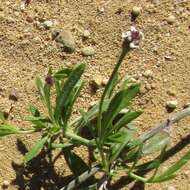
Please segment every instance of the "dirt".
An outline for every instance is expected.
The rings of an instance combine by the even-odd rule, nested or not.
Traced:
[[[136,101],[137,105],[145,111],[138,121],[138,128],[141,133],[158,123],[170,115],[165,108],[166,102],[170,100],[178,100],[178,105],[174,112],[182,110],[184,105],[190,102],[190,1],[186,0],[119,0],[115,1],[91,0],[32,0],[23,12],[20,8],[21,0],[0,0],[0,103],[1,109],[10,112],[10,119],[12,123],[17,124],[22,127],[29,127],[28,123],[22,121],[22,117],[28,114],[28,105],[32,103],[39,106],[43,110],[36,91],[34,83],[36,76],[40,76],[45,77],[49,67],[56,69],[70,65],[74,65],[81,62],[85,62],[88,66],[85,75],[85,79],[89,82],[94,75],[101,75],[104,77],[108,77],[112,70],[121,50],[121,33],[130,29],[130,25],[134,25],[144,33],[144,39],[141,44],[139,49],[132,51],[125,60],[121,68],[121,74],[127,73],[134,77],[142,79],[145,81],[146,88]],[[23,144],[30,148],[38,138],[38,135],[30,135],[23,137],[8,137],[0,139],[0,186],[4,180],[8,180],[12,184],[7,188],[11,190],[22,189],[39,189],[39,185],[32,184],[32,180],[28,180],[28,187],[22,186],[17,176],[11,161],[23,159],[23,155],[18,148],[23,146]],[[165,167],[177,160],[190,148],[189,141],[190,118],[187,118],[174,126],[172,133],[173,146],[185,137],[183,144],[178,144],[179,151],[165,164]],[[188,163],[178,174],[175,180],[159,184],[148,184],[143,187],[139,185],[133,189],[161,189],[165,190],[167,187],[172,186],[179,190],[190,190],[190,166]],[[54,27],[71,30],[76,42],[76,49],[74,53],[67,54],[62,51],[58,43],[51,39],[51,31]],[[77,107],[87,108],[90,102],[97,100],[100,93],[92,94],[88,82]],[[54,180],[50,183],[60,182],[68,170],[63,161],[55,166],[57,173],[50,173],[55,176],[58,175],[59,181]],[[131,11],[134,5],[142,7],[142,11],[135,21],[131,21]],[[84,57],[81,52],[82,48],[88,46],[93,46],[96,53],[92,56]],[[49,20],[56,21],[56,25],[49,29],[39,27],[37,21],[42,22]],[[141,76],[146,70],[152,70],[154,76],[150,79]],[[9,100],[9,96],[13,89],[18,97],[18,101]],[[84,30],[90,30],[90,36],[87,40],[82,40],[82,35]],[[167,18],[171,15],[175,16],[175,20],[172,24],[167,22]],[[29,170],[28,179],[35,177],[35,173]],[[80,154],[87,158],[85,151],[81,148]],[[44,186],[44,190],[53,188]],[[130,189],[124,186],[123,189]],[[186,143],[187,147],[183,147]],[[38,163],[35,167],[39,167]],[[47,168],[45,164],[43,168]]]

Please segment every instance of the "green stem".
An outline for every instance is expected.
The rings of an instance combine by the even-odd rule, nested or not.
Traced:
[[[137,180],[138,181],[142,181],[140,182],[146,183],[148,180],[145,178],[137,175],[132,172],[128,173],[129,176]]]
[[[95,142],[84,138],[77,135],[72,132],[68,131],[65,132],[65,137],[70,138],[73,140],[79,141],[81,143],[88,146],[94,146],[95,144]]]
[[[37,129],[32,129],[28,130],[24,130],[19,132],[21,134],[30,134],[38,131],[35,130]]]
[[[97,147],[100,153],[101,159],[102,157],[103,165],[106,167],[104,168],[109,168],[109,166],[107,166],[107,164],[105,156],[102,149],[102,125],[101,127],[102,115],[103,103],[109,89],[111,84],[112,84],[113,81],[116,74],[117,74],[118,70],[121,65],[122,62],[126,55],[129,51],[131,49],[123,47],[122,50],[121,54],[115,67],[109,79],[108,83],[105,88],[102,96],[100,102],[98,116],[97,126],[98,130],[98,136],[100,140],[98,144],[97,143]]]

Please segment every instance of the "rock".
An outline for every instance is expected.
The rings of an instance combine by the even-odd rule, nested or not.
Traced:
[[[175,96],[176,95],[176,91],[172,89],[168,89],[167,92],[167,94],[171,96]]]
[[[13,89],[9,95],[9,100],[16,101],[18,101],[18,95],[15,89]]]
[[[178,103],[177,100],[173,100],[171,101],[167,101],[166,106],[168,109],[175,109],[176,108]]]
[[[142,8],[137,6],[135,6],[133,7],[131,12],[132,16],[136,16],[135,17],[139,16],[140,12],[141,12]]]
[[[153,77],[153,73],[152,70],[147,70],[143,73],[143,77],[144,76],[147,78],[152,78]]]
[[[167,19],[166,19],[168,23],[168,24],[172,24],[175,23],[176,19],[175,16],[171,15],[170,16],[169,15]]]
[[[92,80],[92,86],[96,89],[100,88],[102,86],[103,82],[103,78],[99,75],[95,75]]]
[[[61,32],[57,31],[54,31],[54,33],[52,33],[52,38],[54,34],[55,40],[55,41],[62,44],[64,49],[64,51],[71,53],[75,51],[75,41],[73,36],[71,32],[67,30],[62,30]]]
[[[188,103],[186,103],[183,107],[184,109],[190,107],[190,102]]]
[[[95,54],[95,51],[93,47],[89,46],[88,47],[84,47],[82,50],[82,54],[85,56],[91,56]]]
[[[43,22],[43,26],[47,29],[50,29],[53,25],[54,23],[52,22],[54,21],[48,20]]]
[[[106,86],[109,80],[110,79],[104,78],[102,81],[102,85],[105,86]]]
[[[90,31],[88,30],[84,30],[83,35],[84,38],[89,38],[90,36]]]
[[[169,186],[168,185],[167,190],[175,190],[177,189],[173,186]]]
[[[10,184],[9,181],[5,180],[4,180],[2,184],[3,188],[7,188]]]

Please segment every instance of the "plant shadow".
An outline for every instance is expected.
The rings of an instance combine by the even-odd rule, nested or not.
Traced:
[[[162,161],[162,163],[169,159],[169,158],[174,156],[175,154],[179,152],[189,144],[190,144],[190,134],[181,139],[181,141],[177,143],[174,147],[170,148],[166,153]],[[113,184],[111,185],[110,190],[114,190],[117,189],[117,190],[121,189],[127,185],[135,181],[130,177],[128,176],[121,176],[120,179]],[[145,188],[143,183],[137,181],[130,190],[144,190]],[[142,176],[152,170],[148,170],[141,172],[142,171],[137,171],[137,174]]]
[[[56,171],[54,166],[55,162],[59,156],[58,156],[53,159],[51,158],[53,158],[51,150],[43,150],[40,154],[31,161],[25,166],[17,164],[13,160],[12,165],[12,166],[16,173],[16,179],[12,180],[12,184],[17,186],[19,190],[56,190],[61,188],[66,184],[70,182],[74,177],[73,175],[63,176],[63,174],[60,174]],[[22,141],[21,140],[17,140],[17,147],[21,154],[25,155],[28,151],[26,147]]]

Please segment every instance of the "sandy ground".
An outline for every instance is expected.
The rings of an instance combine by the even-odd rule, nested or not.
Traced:
[[[28,7],[23,11],[20,10],[20,0],[0,0],[0,103],[1,109],[9,111],[12,106],[10,113],[10,119],[15,123],[23,127],[27,127],[28,123],[22,122],[21,116],[26,116],[28,113],[28,104],[33,103],[42,108],[34,86],[34,80],[36,76],[45,76],[49,67],[56,69],[70,65],[74,65],[80,62],[85,62],[88,66],[85,75],[85,80],[90,81],[93,75],[100,75],[107,78],[111,72],[119,54],[122,40],[121,33],[130,29],[130,25],[134,25],[143,32],[145,38],[141,44],[140,49],[132,51],[123,63],[121,70],[122,74],[127,73],[135,78],[139,78],[145,81],[145,89],[136,102],[144,111],[143,115],[139,119],[138,126],[141,133],[169,116],[165,106],[167,101],[176,99],[178,103],[176,111],[181,110],[183,106],[190,102],[190,0],[112,0],[107,1],[97,0],[32,0]],[[11,190],[22,189],[41,189],[39,184],[35,186],[25,188],[14,181],[16,176],[15,171],[11,164],[12,160],[21,159],[23,156],[18,149],[18,142],[17,137],[8,137],[0,140],[0,185],[4,180],[8,180],[12,184],[7,188]],[[74,53],[70,54],[65,54],[60,47],[51,37],[51,31],[54,27],[67,29],[71,30],[76,42],[76,49]],[[146,185],[135,189],[161,189],[165,190],[167,187],[172,186],[179,190],[190,190],[190,165],[186,165],[175,180],[160,184]],[[174,145],[189,134],[190,124],[190,118],[178,123],[172,132],[173,141],[172,145]],[[86,108],[90,102],[96,100],[99,93],[91,94],[88,82],[81,98],[78,106]],[[190,139],[188,136],[184,142],[188,145],[176,154],[175,159],[173,156],[166,165],[171,164],[188,150]],[[31,147],[38,137],[33,135],[25,137],[18,137],[27,147]],[[143,9],[135,22],[131,20],[131,10],[133,6],[139,6]],[[95,51],[93,56],[84,57],[81,52],[82,48],[91,45]],[[63,161],[56,168],[60,175],[64,175],[66,169]],[[39,24],[49,20],[53,21],[54,25],[49,29],[44,28]],[[9,101],[9,96],[12,91],[16,91],[18,98],[18,102]],[[147,70],[151,70],[153,73],[152,79],[141,76]],[[90,31],[90,37],[84,41],[82,37],[84,30]],[[174,24],[170,24],[166,21],[169,15],[175,16]],[[81,154],[85,157],[85,152],[81,150]],[[28,178],[32,177],[32,172]],[[123,189],[129,189],[125,186]]]

